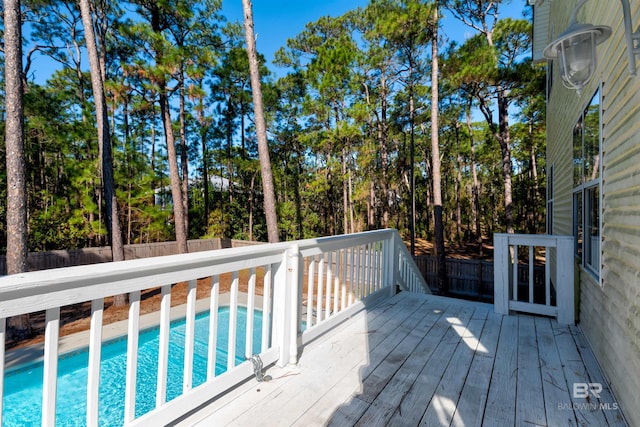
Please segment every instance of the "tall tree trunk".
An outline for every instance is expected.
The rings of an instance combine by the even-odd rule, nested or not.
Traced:
[[[486,99],[479,98],[479,107],[488,125],[499,144],[501,151],[502,160],[501,164],[504,183],[505,226],[507,233],[514,233],[513,218],[512,187],[512,170],[510,144],[510,136],[508,122],[508,107],[503,90],[498,90],[498,106],[499,124],[497,127],[493,121],[492,112],[488,105]]]
[[[198,111],[200,126],[200,132],[202,155],[203,182],[204,202],[205,232],[208,232],[209,210],[209,185],[208,162],[207,136],[208,124],[205,117],[204,96],[200,96],[199,101],[199,111]],[[201,87],[203,83],[201,79],[200,83]]]
[[[530,150],[529,150],[531,174],[531,178],[533,185],[532,209],[530,209],[531,217],[531,226],[530,233],[534,235],[537,231],[537,225],[543,222],[542,216],[537,208],[538,204],[541,199],[538,178],[537,164],[536,149],[533,134],[533,120],[530,118],[529,123],[528,134],[530,142]]]
[[[275,193],[267,138],[265,117],[264,112],[258,61],[256,49],[252,11],[252,5],[250,0],[242,0],[244,15],[244,23],[247,47],[247,52],[249,61],[255,122],[258,142],[259,157],[262,175],[262,179],[264,198],[264,208],[267,225],[268,239],[270,243],[279,242],[279,237],[276,207]]]
[[[410,200],[411,207],[409,227],[410,233],[410,251],[412,256],[415,256],[415,174],[415,115],[414,94],[412,77],[410,77],[409,98],[409,108],[410,144],[410,160],[409,171],[410,169],[409,184]],[[410,76],[413,74],[413,68],[410,66]]]
[[[499,131],[498,141],[500,145],[502,157],[502,164],[504,180],[505,216],[506,233],[514,233],[514,220],[513,211],[512,188],[512,166],[510,144],[510,135],[508,119],[508,105],[504,89],[498,88],[498,95]]]
[[[159,89],[159,100],[161,113],[167,146],[167,153],[170,172],[170,178],[177,247],[179,253],[188,253],[187,238],[187,231],[185,225],[185,219],[183,205],[183,197],[175,143],[175,138],[172,125],[170,107],[165,78],[160,76],[157,81]],[[151,7],[151,18],[153,31],[157,33],[161,33],[160,22],[160,12],[157,4]],[[155,59],[157,64],[164,64],[163,52],[159,51],[155,53]]]
[[[108,115],[104,90],[104,86],[99,57],[94,30],[94,25],[89,0],[79,0],[89,60],[92,87],[96,112],[101,171],[106,209],[105,220],[112,252],[112,261],[124,261],[124,249],[116,196]],[[114,305],[121,306],[126,304],[126,295],[119,295],[114,298]]]
[[[375,184],[373,180],[370,180],[369,191],[369,196],[367,206],[368,230],[371,230],[375,228],[376,221],[375,220],[376,201],[375,194]]]
[[[170,178],[173,203],[174,220],[176,233],[176,240],[179,253],[187,253],[188,251],[183,204],[183,197],[175,144],[175,139],[172,127],[169,102],[167,93],[163,82],[159,98],[160,100],[161,114],[163,118],[164,129],[166,138],[168,159],[170,171]]]
[[[350,229],[350,233],[355,233],[354,213],[353,200],[353,190],[352,177],[351,168],[348,171],[348,197],[349,213]]]
[[[382,208],[382,224],[383,228],[388,228],[390,216],[388,200],[390,200],[389,187],[389,179],[388,175],[389,167],[388,127],[387,118],[387,94],[388,90],[387,86],[385,73],[382,71],[380,81],[381,87],[381,91],[380,95],[381,99],[381,113],[378,129],[378,136],[380,144],[380,154],[382,178],[382,182],[381,183],[383,199]]]
[[[437,280],[440,295],[448,295],[448,280],[446,268],[446,259],[444,239],[443,209],[441,185],[441,173],[438,126],[439,105],[438,72],[438,2],[434,2],[434,20],[432,44],[432,73],[431,126],[432,158],[433,189],[434,211],[434,226],[435,240],[434,244],[436,252],[438,273]]]
[[[480,211],[480,186],[477,171],[476,163],[477,163],[473,133],[473,130],[470,105],[466,112],[466,116],[467,126],[469,134],[469,138],[471,154],[472,189],[472,221],[474,225],[474,235],[479,247],[479,255],[483,256],[483,246]]]
[[[24,109],[22,67],[22,57],[21,6],[19,0],[4,0],[4,20],[5,90],[6,125],[5,132],[7,187],[7,230],[11,230],[7,235],[7,250],[6,261],[8,274],[17,274],[27,271],[28,241],[28,221],[27,216],[28,202],[26,182],[26,171],[24,125]],[[10,338],[20,340],[28,337],[32,333],[28,314],[10,318],[8,322],[8,331]],[[4,323],[0,327],[4,330]]]
[[[342,170],[343,192],[343,230],[344,234],[349,234],[349,225],[348,223],[349,219],[349,194],[348,190],[347,167],[347,161],[346,148],[342,148]]]
[[[249,241],[253,241],[253,223],[254,201],[254,192],[256,173],[253,173],[251,178],[249,198],[249,222],[248,227],[249,225],[248,237]]]
[[[455,133],[457,153],[456,158],[456,180],[455,184],[456,202],[456,241],[461,243],[462,237],[462,219],[461,194],[462,172],[462,163],[463,163],[461,151],[460,134],[459,130],[460,124],[456,119],[455,128]]]
[[[296,141],[296,173],[294,181],[294,195],[296,215],[297,226],[298,230],[297,235],[300,240],[304,238],[304,230],[302,208],[302,200],[300,192],[300,188],[301,180],[300,178],[303,174],[304,166],[300,160],[302,156],[300,152],[300,148],[298,140]]]
[[[185,232],[188,237],[189,231],[189,220],[188,215],[189,211],[188,206],[189,189],[188,164],[188,152],[186,138],[186,118],[185,103],[184,70],[181,70],[179,80],[179,107],[180,141],[181,153],[180,151],[181,160],[180,164],[182,173],[182,193],[183,195],[182,204],[184,219],[184,224]]]

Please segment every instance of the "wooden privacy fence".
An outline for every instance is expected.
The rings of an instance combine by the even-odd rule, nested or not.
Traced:
[[[449,282],[449,288],[450,296],[472,299],[488,302],[493,302],[493,263],[485,261],[477,260],[456,259],[448,258],[446,264]],[[437,258],[434,256],[422,255],[414,257],[415,262],[422,273],[425,280],[433,292],[438,291],[437,276]]]
[[[476,300],[492,303],[494,299],[494,263],[489,261],[447,258],[446,262],[449,284],[449,290],[450,296]],[[433,256],[421,255],[413,258],[430,288],[434,293],[438,291],[437,276],[437,259]],[[544,286],[545,276],[545,267],[539,265],[534,268],[534,281],[537,289]],[[518,270],[519,274],[519,282],[526,283],[528,280],[529,266],[522,264]]]
[[[28,271],[36,271],[64,267],[95,264],[111,261],[111,247],[96,247],[72,250],[59,250],[43,252],[29,252],[28,257]],[[178,253],[176,241],[163,242],[143,244],[125,245],[125,260],[146,258],[170,255],[174,255]],[[229,248],[233,248],[261,244],[260,242],[253,242],[223,238],[213,238],[215,239],[188,240],[188,249],[190,253]],[[0,275],[6,275],[6,256],[0,256]]]

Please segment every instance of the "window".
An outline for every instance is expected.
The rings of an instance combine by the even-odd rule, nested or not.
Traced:
[[[575,255],[583,267],[596,277],[600,276],[600,267],[601,217],[600,212],[601,206],[600,195],[602,158],[601,149],[601,107],[600,92],[598,90],[574,127],[573,136],[573,180],[574,184],[573,197],[573,227],[575,242]]]

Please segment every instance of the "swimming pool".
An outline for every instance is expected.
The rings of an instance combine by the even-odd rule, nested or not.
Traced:
[[[43,363],[39,362],[22,367],[5,374],[2,426],[41,425]],[[58,426],[83,426],[86,422],[86,407],[88,348],[61,357],[59,361],[56,418]],[[123,425],[124,419],[124,408],[127,338],[103,343],[100,369],[99,418],[101,426]],[[159,327],[141,331],[139,338],[136,404],[136,418],[155,408],[159,340]],[[171,323],[167,387],[167,402],[182,394],[184,348],[186,325],[183,319]],[[209,320],[209,312],[196,316],[195,329],[195,345],[193,369],[193,388],[206,381]],[[226,371],[229,318],[229,307],[221,307],[218,312],[216,375]],[[236,346],[236,363],[244,361],[247,313],[245,308],[238,307]],[[261,346],[262,312],[254,311],[253,353],[259,353]]]

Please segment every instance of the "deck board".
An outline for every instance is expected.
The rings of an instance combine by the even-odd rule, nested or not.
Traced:
[[[335,411],[336,406],[339,406],[352,396],[359,395],[359,400],[365,401],[362,394],[367,390],[368,386],[364,386],[362,378],[370,379],[370,381],[383,382],[385,378],[381,375],[371,375],[375,372],[383,372],[385,363],[402,343],[411,341],[411,336],[416,324],[420,323],[424,317],[424,304],[420,304],[415,311],[400,324],[385,325],[387,330],[375,331],[384,334],[388,334],[386,339],[382,341],[374,348],[370,348],[368,361],[362,364],[356,377],[348,376],[342,378],[329,390],[313,403],[305,413],[295,423],[302,426],[315,425],[319,422],[328,420],[327,415]],[[392,333],[387,332],[388,328],[393,329]]]
[[[321,425],[342,426],[352,425],[371,426],[426,426],[599,425],[625,425],[620,410],[573,407],[586,399],[574,399],[571,394],[573,382],[605,382],[596,362],[578,328],[560,326],[556,321],[541,317],[496,315],[490,305],[404,292],[360,313],[303,347],[297,366],[284,368],[270,367],[267,372],[275,378],[266,384],[251,380],[183,419],[176,425],[297,426]],[[609,389],[605,387],[601,402],[615,403]]]
[[[545,412],[548,425],[577,426],[574,411],[559,411],[556,403],[555,407],[551,402],[566,402],[571,400],[570,391],[564,376],[562,364],[560,358],[554,337],[550,319],[540,317],[535,319],[542,382],[544,398],[545,402],[549,402],[545,406]]]
[[[518,328],[518,369],[516,395],[516,425],[523,426],[546,426],[545,408],[542,390],[542,383],[540,373],[540,364],[537,345],[534,317],[529,316],[520,316]]]
[[[457,406],[451,424],[452,426],[461,427],[478,426],[482,424],[482,420],[484,409],[487,399],[500,331],[502,320],[502,316],[493,313],[489,313],[484,327],[482,333],[479,338],[480,342],[476,351]]]
[[[406,393],[389,421],[389,426],[397,426],[418,425],[438,386],[452,358],[454,352],[461,340],[460,335],[450,326],[431,356],[426,362],[409,391]],[[467,326],[473,313],[473,309],[465,307],[458,317],[453,318],[457,325]]]
[[[492,425],[497,427],[502,426],[506,427],[515,425],[515,411],[516,383],[518,371],[517,366],[517,334],[518,316],[507,316],[502,318],[502,323],[495,360],[493,367],[486,406],[483,419],[483,423],[487,425]]]
[[[361,425],[386,425],[404,397],[413,385],[417,376],[427,363],[437,344],[448,330],[449,324],[445,318],[449,316],[457,316],[460,311],[460,307],[452,307],[443,314],[439,306],[431,306],[427,319],[428,325],[435,319],[436,321],[400,367],[396,369],[392,377],[382,390],[380,390],[370,406],[361,412],[362,416],[359,421]]]
[[[466,327],[460,325],[452,324],[452,328],[461,338],[445,372],[435,391],[435,395],[431,400],[423,417],[420,423],[422,425],[429,426],[441,424],[450,424],[454,414],[472,362],[475,353],[479,344],[478,340],[472,338],[480,336],[485,323],[485,319],[472,318]]]

